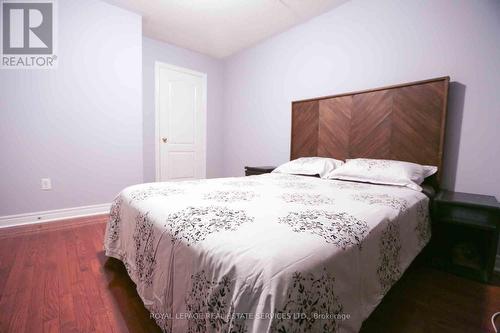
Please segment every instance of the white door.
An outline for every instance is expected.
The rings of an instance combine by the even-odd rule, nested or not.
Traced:
[[[206,126],[206,74],[195,72],[190,70],[156,62],[156,155],[156,181],[163,181],[205,178],[206,160],[205,156]]]

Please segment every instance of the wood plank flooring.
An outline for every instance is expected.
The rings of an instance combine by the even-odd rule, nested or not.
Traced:
[[[13,230],[0,230],[0,332],[160,332],[139,298],[131,281],[122,265],[117,260],[108,260],[103,251],[103,239],[107,215],[94,218],[85,218],[69,221],[69,225],[59,222],[45,224],[43,228],[30,226]]]
[[[107,216],[97,216],[50,223],[34,226],[0,229],[0,332],[160,332],[135,291],[135,286],[128,277],[123,265],[117,260],[109,259],[104,255],[102,243]],[[500,283],[497,279],[493,285],[485,285],[464,279],[414,263],[362,327],[362,333],[379,332],[493,332],[489,320],[492,313],[500,310]]]

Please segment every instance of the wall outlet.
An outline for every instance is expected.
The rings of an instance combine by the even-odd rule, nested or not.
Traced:
[[[41,181],[41,189],[44,190],[51,190],[52,188],[51,179],[49,178],[42,178]]]

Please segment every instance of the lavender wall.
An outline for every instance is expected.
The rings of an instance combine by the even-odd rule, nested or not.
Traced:
[[[91,0],[58,0],[59,14],[59,68],[54,70],[0,70],[0,216],[13,214],[105,203],[111,201],[117,192],[127,185],[142,182],[142,69],[141,20],[140,16],[99,1]],[[51,177],[53,185],[53,191],[40,191],[40,181],[41,177]]]
[[[59,69],[46,71],[0,70],[0,216],[21,213],[109,202],[117,192],[125,186],[154,179],[154,61],[161,61],[208,73],[208,127],[207,176],[241,175],[245,164],[277,164],[288,160],[290,136],[290,101],[298,99],[447,75],[452,77],[449,126],[446,147],[445,186],[459,190],[500,195],[500,176],[498,169],[500,150],[497,129],[500,122],[500,97],[496,91],[500,83],[500,5],[498,1],[438,0],[430,1],[352,0],[330,12],[222,61],[170,45],[141,37],[141,17],[97,0],[67,0],[59,2]],[[39,189],[41,177],[52,177],[54,189],[46,192]]]
[[[472,1],[468,0],[377,0],[352,0],[329,12],[229,58],[226,64],[225,82],[224,155],[225,175],[242,175],[244,165],[279,164],[288,160],[290,139],[290,102],[294,100],[449,75],[454,82],[451,90],[445,164],[445,186],[457,190],[496,195],[500,200],[500,137],[498,133],[500,121],[500,33],[500,2],[493,0]]]
[[[222,155],[223,93],[223,62],[202,54],[144,37],[143,42],[143,133],[144,178],[144,182],[153,182],[155,178],[155,67],[155,60],[201,72],[207,74],[207,178],[221,177],[223,174]]]

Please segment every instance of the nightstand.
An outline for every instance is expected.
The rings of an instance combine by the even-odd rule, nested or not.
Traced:
[[[273,166],[260,166],[252,167],[246,166],[245,169],[245,176],[258,175],[268,173],[270,173],[277,167]]]
[[[432,264],[455,274],[484,282],[489,282],[492,276],[495,264],[500,226],[500,206],[494,196],[479,195],[448,191],[440,191],[434,199],[432,209],[433,231],[431,251]]]

